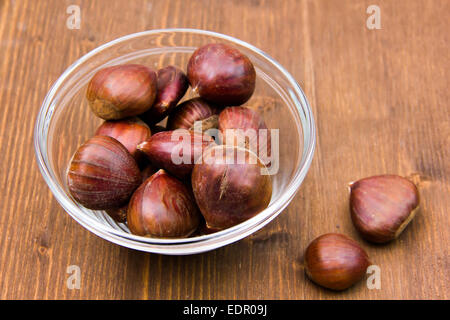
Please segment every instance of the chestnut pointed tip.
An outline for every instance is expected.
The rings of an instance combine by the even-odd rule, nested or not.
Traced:
[[[170,105],[170,102],[164,101],[163,101],[158,105],[162,108],[160,109],[168,109]]]
[[[348,193],[351,194],[353,187],[355,183],[355,181],[352,181],[347,184]]]
[[[143,151],[144,147],[145,149],[145,144],[146,146],[148,142],[146,141],[139,143],[136,147],[137,150],[142,151]]]

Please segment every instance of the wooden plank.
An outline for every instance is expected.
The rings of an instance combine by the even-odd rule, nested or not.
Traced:
[[[0,0],[0,100],[1,104],[0,123],[0,275],[1,299],[280,299],[449,299],[449,205],[450,179],[449,152],[450,140],[449,75],[449,34],[450,2],[443,0],[377,0],[381,11],[381,30],[369,30],[366,26],[368,1],[293,0],[209,1],[106,1],[26,1]],[[144,30],[171,27],[186,27],[212,30],[240,38],[264,50],[286,67],[303,87],[313,108],[318,129],[318,144],[311,170],[292,203],[276,220],[259,232],[239,242],[208,253],[179,257],[148,254],[120,247],[91,234],[77,223],[59,206],[38,171],[33,152],[33,124],[41,103],[51,85],[72,62],[96,47],[120,36]],[[363,241],[355,231],[349,218],[347,182],[378,173],[395,173],[411,177],[418,183],[422,197],[421,212],[398,240],[386,246],[374,246]],[[373,262],[381,267],[382,290],[369,290],[363,281],[345,292],[335,293],[319,288],[306,279],[302,265],[303,252],[310,241],[325,232],[342,232],[359,241],[367,250]],[[81,29],[69,30],[66,26],[66,9],[71,3],[81,7]],[[81,271],[81,289],[67,289],[67,268],[77,264]],[[83,117],[71,124],[81,128]]]

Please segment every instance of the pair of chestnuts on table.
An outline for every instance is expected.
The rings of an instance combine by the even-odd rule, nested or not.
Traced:
[[[370,242],[380,244],[390,242],[398,237],[415,215],[419,207],[419,193],[414,183],[405,178],[395,175],[381,175],[362,179],[350,184],[350,205],[351,219],[355,227],[364,239]],[[306,273],[310,279],[320,285],[333,290],[343,290],[351,286],[363,278],[370,263],[367,253],[357,242],[344,235],[335,233],[329,233],[318,237],[309,244],[304,255],[304,264]]]
[[[253,109],[241,106],[250,99],[255,89],[256,75],[255,68],[249,59],[236,48],[223,44],[208,44],[197,49],[189,59],[186,74],[177,67],[168,66],[156,72],[143,65],[132,64],[111,66],[98,70],[88,84],[86,97],[93,113],[106,121],[98,128],[94,136],[80,146],[71,159],[67,174],[68,188],[73,198],[86,208],[105,211],[118,222],[126,222],[131,233],[142,236],[161,238],[178,238],[214,232],[236,225],[256,215],[268,206],[272,195],[272,183],[269,174],[262,174],[267,164],[236,137],[247,129],[258,130],[262,128],[267,129],[263,118]],[[179,103],[187,91],[190,85],[198,97]],[[221,141],[217,141],[204,130],[216,128],[222,135]],[[157,125],[167,117],[167,127]],[[243,156],[244,161],[235,161],[237,156]],[[174,161],[174,155],[183,161]],[[196,129],[199,122],[201,129]]]

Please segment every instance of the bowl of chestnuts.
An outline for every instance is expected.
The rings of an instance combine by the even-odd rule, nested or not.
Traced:
[[[240,40],[213,32],[190,29],[166,29],[148,31],[125,36],[98,47],[75,62],[59,77],[46,96],[36,120],[34,136],[36,156],[42,175],[58,202],[74,219],[91,232],[111,242],[141,251],[178,255],[205,252],[237,241],[259,230],[282,212],[297,192],[309,169],[315,146],[315,128],[312,112],[304,93],[292,76],[275,60],[257,48]]]

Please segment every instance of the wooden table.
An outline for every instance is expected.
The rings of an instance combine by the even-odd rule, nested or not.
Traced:
[[[448,299],[450,278],[449,239],[450,176],[449,37],[450,0],[383,0],[369,1],[297,0],[147,1],[71,0],[64,1],[0,0],[0,151],[0,299],[327,299]],[[189,256],[166,256],[130,250],[108,242],[86,231],[60,207],[43,180],[35,162],[33,147],[33,125],[41,103],[51,85],[72,62],[99,45],[123,35],[145,30],[171,27],[186,27],[212,30],[242,39],[266,51],[290,71],[303,87],[313,109],[318,130],[318,143],[311,169],[298,194],[283,214],[261,231],[232,245],[207,253]],[[419,186],[422,198],[420,213],[398,240],[386,246],[374,246],[363,241],[353,227],[349,217],[347,182],[379,173],[394,173],[411,177]],[[381,270],[381,289],[369,290],[364,280],[345,292],[335,293],[316,286],[305,277],[302,262],[303,251],[312,239],[326,232],[345,233],[360,242]],[[81,9],[80,29],[68,29],[66,8],[74,3]],[[79,266],[81,273],[80,289],[67,288],[68,268],[71,264]],[[375,3],[380,9],[381,29],[369,29],[367,7]]]

